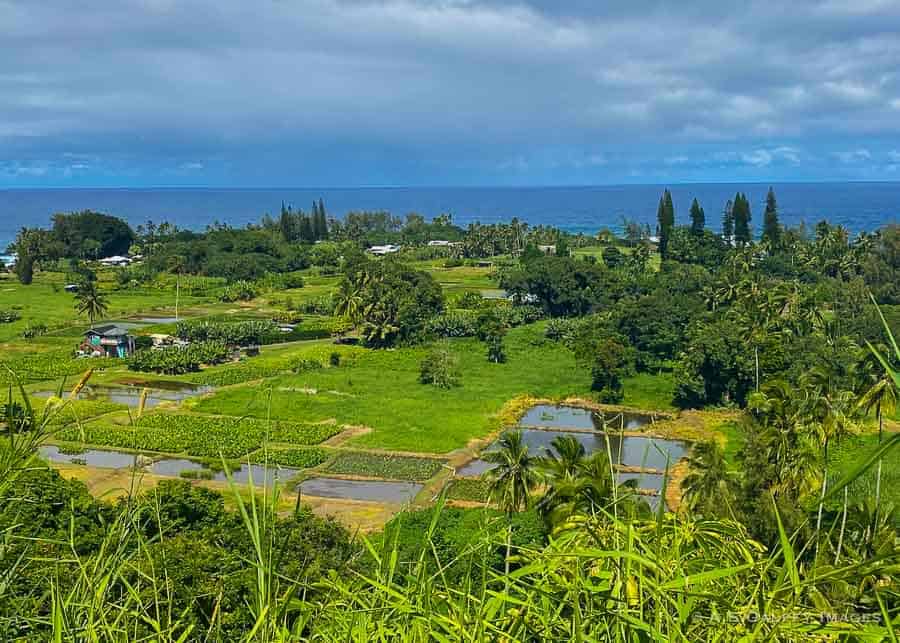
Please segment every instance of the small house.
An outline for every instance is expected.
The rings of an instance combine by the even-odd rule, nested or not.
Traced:
[[[374,255],[379,256],[383,256],[388,254],[392,254],[397,252],[401,249],[400,246],[392,244],[387,244],[385,245],[374,245],[369,248],[369,252]]]
[[[93,356],[125,358],[129,356],[134,352],[135,344],[133,336],[129,334],[128,330],[113,324],[108,324],[89,329],[84,334],[84,339],[80,347],[82,353]]]
[[[133,261],[129,258],[124,256],[114,255],[114,256],[103,258],[98,261],[105,266],[127,266]]]

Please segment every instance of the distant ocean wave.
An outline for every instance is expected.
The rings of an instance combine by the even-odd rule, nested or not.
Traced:
[[[619,230],[625,218],[655,226],[657,204],[664,185],[623,185],[619,186],[472,188],[301,188],[231,189],[206,188],[132,189],[0,189],[0,250],[6,247],[22,226],[48,226],[53,213],[89,209],[120,216],[135,225],[151,220],[155,222],[169,221],[187,229],[201,229],[217,221],[240,227],[259,220],[264,213],[277,214],[283,202],[307,210],[314,199],[322,198],[330,216],[342,216],[350,210],[386,210],[401,217],[413,211],[430,218],[442,213],[451,213],[456,224],[465,225],[472,222],[493,223],[518,218],[534,225],[551,225],[574,232],[595,233],[603,227]],[[869,231],[900,219],[900,182],[875,183],[796,183],[774,184],[782,222],[792,226],[804,222],[811,226],[823,218],[854,231]],[[708,227],[718,231],[724,205],[738,190],[746,193],[753,207],[753,226],[760,227],[768,184],[686,184],[670,186],[679,223],[687,223],[691,199],[698,198],[705,210]]]

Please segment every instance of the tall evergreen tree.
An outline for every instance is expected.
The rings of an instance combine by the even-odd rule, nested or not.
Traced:
[[[694,198],[690,209],[691,225],[691,232],[695,235],[702,235],[705,225],[705,213],[703,209],[696,198]]]
[[[318,212],[320,219],[320,225],[321,239],[326,239],[329,237],[327,217],[324,204],[322,199],[320,198],[318,202]]]
[[[312,226],[311,219],[308,215],[301,213],[299,215],[300,219],[299,226],[299,236],[301,241],[306,242],[312,242],[315,240]]]
[[[778,217],[776,197],[773,188],[770,186],[767,196],[763,224],[762,239],[768,242],[772,248],[776,248],[780,245],[781,237],[781,228]]]
[[[674,207],[670,193],[667,188],[660,200],[658,211],[659,251],[662,259],[666,259],[668,255],[668,245],[672,230],[674,227]]]
[[[294,215],[290,208],[285,208],[283,203],[279,220],[279,227],[282,235],[287,242],[292,242],[296,241],[298,232]]]
[[[722,225],[722,237],[729,243],[733,242],[734,228],[734,213],[733,209],[734,205],[732,200],[729,199],[726,204],[723,212]]]
[[[733,210],[734,216],[734,232],[735,242],[740,246],[744,246],[750,243],[752,239],[752,234],[750,226],[751,217],[752,218],[749,201],[743,193],[738,193],[735,198]]]

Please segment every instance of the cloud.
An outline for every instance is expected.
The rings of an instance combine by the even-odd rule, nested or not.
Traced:
[[[774,162],[785,162],[793,164],[800,164],[800,152],[796,148],[785,146],[780,146],[770,149],[758,149],[742,154],[740,158],[746,164],[758,167],[765,167],[770,165]]]
[[[75,7],[65,0],[0,2],[0,162],[50,163],[49,178],[64,154],[92,154],[83,171],[102,177],[169,177],[180,172],[195,180],[368,184],[377,181],[412,183],[502,181],[505,176],[580,180],[614,180],[635,174],[696,177],[694,168],[709,168],[717,154],[730,154],[729,166],[750,172],[793,171],[818,157],[820,171],[840,165],[847,150],[900,146],[900,4],[887,1],[800,0],[782,8],[758,0],[736,6],[704,0],[682,4],[530,0],[304,0],[248,2],[233,0],[123,0],[113,3],[90,0]],[[229,163],[198,162],[215,157]]]
[[[840,162],[847,164],[852,164],[870,161],[872,158],[872,154],[868,149],[862,148],[852,150],[836,152],[834,155]]]

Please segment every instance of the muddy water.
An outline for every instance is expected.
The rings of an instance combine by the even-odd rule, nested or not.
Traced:
[[[390,481],[348,480],[335,478],[319,477],[303,481],[300,485],[301,494],[322,497],[392,503],[404,503],[412,500],[423,487],[421,484]]]

